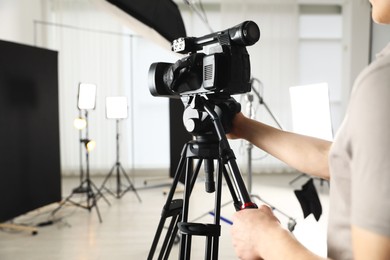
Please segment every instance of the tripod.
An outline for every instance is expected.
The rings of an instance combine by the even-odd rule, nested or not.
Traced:
[[[188,142],[184,145],[179,163],[173,181],[172,186],[168,194],[151,248],[148,257],[149,260],[153,259],[164,225],[166,220],[171,217],[171,219],[158,259],[168,259],[171,250],[177,233],[180,229],[181,233],[179,259],[190,259],[192,236],[205,236],[206,242],[205,259],[218,259],[218,251],[220,231],[221,230],[220,221],[222,182],[223,176],[231,194],[234,204],[236,210],[258,207],[251,200],[241,176],[236,162],[234,154],[226,138],[223,124],[218,114],[214,109],[217,107],[222,110],[222,114],[233,111],[225,111],[236,105],[231,99],[225,100],[220,103],[205,99],[204,97],[194,96],[190,102],[184,113],[184,117],[187,130],[193,133],[196,139]],[[206,191],[210,193],[215,191],[215,197],[214,220],[213,224],[193,223],[188,222],[189,208],[189,200],[200,169],[204,161],[206,180]],[[177,185],[183,173],[185,174],[184,179],[184,199],[173,199]],[[204,133],[200,128],[208,124],[215,129],[211,132]],[[214,161],[217,161],[216,180],[214,182]],[[207,113],[209,122],[201,121]],[[194,159],[199,159],[194,171]],[[198,130],[201,134],[197,134]]]
[[[60,210],[65,203],[68,202],[74,205],[91,211],[91,209],[95,207],[100,223],[102,223],[102,219],[100,213],[97,203],[98,195],[102,197],[106,201],[108,205],[110,205],[109,201],[106,199],[97,187],[92,181],[90,177],[89,158],[89,150],[87,147],[88,142],[91,142],[88,138],[88,111],[85,111],[85,118],[87,122],[86,133],[86,138],[80,140],[85,148],[86,154],[85,156],[86,160],[86,174],[85,179],[81,182],[79,186],[73,189],[70,195],[60,202],[59,206],[50,214],[54,215],[58,210]],[[86,205],[73,201],[72,198],[75,194],[80,194],[85,193],[87,197],[86,201]]]
[[[119,150],[120,152],[119,145],[119,119],[116,119],[116,161],[101,186],[100,191],[104,189],[105,190],[112,195],[117,198],[121,198],[127,191],[132,190],[136,195],[139,201],[141,202],[141,199],[136,190],[133,184],[123,168],[119,159]],[[106,187],[105,186],[107,182],[113,174],[115,170],[116,174],[116,192],[111,191],[111,190]],[[122,190],[121,174],[124,176],[127,181],[129,185],[126,189]]]

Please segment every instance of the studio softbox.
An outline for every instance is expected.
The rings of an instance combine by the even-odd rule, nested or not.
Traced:
[[[127,26],[142,36],[170,49],[171,43],[174,39],[186,36],[185,28],[181,14],[176,4],[171,0],[93,0],[106,10],[114,14],[114,15],[122,20],[123,24]]]
[[[154,42],[165,48],[170,50],[172,41],[180,37],[186,37],[186,32],[183,20],[177,5],[171,0],[93,0],[107,11],[111,13],[116,17],[120,19],[124,25],[130,28],[141,36]],[[176,167],[180,159],[181,152],[183,145],[191,139],[191,135],[185,130],[182,120],[184,109],[182,102],[176,99],[169,99],[170,133],[170,176],[173,177],[175,173]]]

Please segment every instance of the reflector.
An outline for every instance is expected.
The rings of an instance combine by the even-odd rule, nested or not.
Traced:
[[[319,138],[332,141],[333,137],[329,100],[329,92],[327,82],[307,85],[290,87],[290,95],[292,112],[293,126],[294,132]]]

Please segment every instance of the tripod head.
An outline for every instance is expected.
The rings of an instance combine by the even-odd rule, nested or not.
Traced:
[[[183,123],[187,131],[195,137],[199,141],[213,140],[218,141],[217,136],[221,140],[222,136],[219,136],[230,132],[232,125],[232,121],[235,115],[241,111],[241,105],[233,98],[230,95],[211,94],[207,95],[195,95],[183,97],[182,100],[185,107],[183,115]],[[218,132],[213,122],[215,119],[220,119],[223,128]],[[215,116],[211,115],[215,113]]]

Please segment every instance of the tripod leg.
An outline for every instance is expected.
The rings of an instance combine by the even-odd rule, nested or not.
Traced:
[[[170,253],[173,245],[174,244],[175,236],[177,233],[177,228],[178,220],[180,219],[181,215],[180,213],[179,215],[173,216],[171,220],[171,222],[168,229],[167,234],[173,234],[170,236],[166,236],[162,245],[162,248],[165,250],[161,250],[158,259],[168,259]]]
[[[109,206],[111,205],[109,201],[107,199],[97,187],[90,179],[89,182],[91,186],[92,186],[91,191],[93,187],[96,191],[96,195],[92,190],[93,194],[93,195],[96,201],[100,198],[100,197],[104,199]]]
[[[190,194],[193,187],[194,180],[197,176],[199,172],[194,172],[191,181],[191,186],[186,185],[186,186],[184,197],[182,221],[178,225],[181,232],[181,239],[179,259],[190,259],[191,253],[192,235],[201,236],[205,237],[206,241],[205,259],[218,259],[218,251],[220,231],[220,211],[222,188],[222,169],[221,164],[219,159],[217,181],[216,189],[214,216],[214,224],[191,223],[187,222],[188,211],[189,199]],[[185,183],[186,184],[191,180],[189,178],[192,167],[192,163],[191,159],[187,159],[187,173]]]
[[[99,190],[99,191],[105,189],[109,192],[112,193],[110,190],[105,187],[106,182],[107,182],[112,175],[116,165],[114,164],[113,166],[106,177],[101,186]]]
[[[185,187],[184,194],[183,207],[180,225],[183,227],[179,229],[182,231],[181,235],[180,248],[179,259],[190,259],[191,250],[192,236],[191,232],[185,226],[191,226],[191,223],[188,223],[189,200],[198,176],[203,160],[204,159],[199,159],[195,171],[193,171],[193,158],[187,158],[186,168],[185,183],[184,182]],[[201,234],[204,235],[205,231],[201,232]],[[193,229],[197,229],[196,224]]]
[[[141,199],[136,189],[130,179],[126,173],[126,172],[122,166],[123,165],[119,165],[120,169],[122,173],[125,177],[129,184],[129,186],[121,193],[120,197],[122,197],[127,191],[132,190],[135,194],[139,201],[140,203],[141,201]]]
[[[181,176],[184,165],[185,159],[184,161],[184,156],[187,145],[186,143],[183,148],[182,154],[177,168],[175,174],[171,188],[167,196],[167,199],[162,211],[161,216],[151,248],[147,259],[152,260],[160,238],[165,222],[168,217],[175,216],[181,214],[183,204],[182,200],[172,200],[178,183]],[[174,237],[174,233],[168,234],[167,232],[166,236]],[[160,250],[164,251],[167,249],[163,248]]]
[[[120,171],[120,167],[119,163],[116,163],[116,177],[117,185],[116,196],[118,199],[121,195],[121,184]]]
[[[59,203],[58,207],[51,212],[51,214],[53,217],[56,213],[58,211],[65,205],[67,201],[69,201],[71,197],[72,197],[74,193],[72,192],[69,196],[64,199]]]
[[[98,206],[96,199],[95,195],[94,197],[93,195],[93,203],[91,207],[95,207],[99,220],[100,223],[102,223],[102,220],[100,212]]]
[[[220,227],[221,206],[222,188],[222,183],[223,167],[222,160],[218,159],[217,169],[216,182],[215,208],[214,213],[214,224],[216,227]],[[206,240],[206,248],[208,248],[206,252],[206,255],[207,259],[218,259],[219,238],[220,234],[221,233],[219,233],[208,236]]]
[[[80,204],[73,201],[70,199],[72,198],[74,194],[78,193],[77,190],[78,189],[73,189],[70,195],[69,195],[64,199],[60,202],[58,207],[52,211],[51,215],[53,215],[53,217],[56,213],[58,211],[68,202],[72,204],[73,205],[78,206],[84,208],[86,208]],[[79,187],[83,187],[85,185],[83,184],[88,184],[88,180],[86,178],[85,180],[81,182]],[[83,193],[87,192],[89,191],[87,190],[84,191],[80,193]],[[88,197],[88,192],[87,194]]]
[[[188,214],[189,206],[188,208],[190,196],[192,189],[188,184],[191,182],[190,177],[191,177],[190,173],[192,173],[193,165],[193,161],[191,158],[187,158],[186,163],[186,170],[185,181],[184,186],[185,184],[184,197],[182,215],[181,222],[183,223],[187,223],[188,221]],[[190,259],[190,248],[189,248],[191,244],[191,236],[183,233],[181,237],[180,250],[180,259]]]
[[[93,190],[94,187],[96,189],[98,193],[100,192],[94,183],[90,180],[88,180],[88,186],[87,184],[88,189],[87,200],[87,208],[89,211],[94,207],[95,207],[99,220],[100,223],[102,223],[102,220],[100,212],[98,207],[96,195]],[[109,206],[111,204],[106,200],[108,202]],[[104,196],[103,198],[105,199]],[[92,205],[91,203],[92,200]],[[101,196],[103,196],[102,194]]]
[[[223,174],[227,185],[233,200],[234,206],[236,211],[247,208],[257,208],[257,205],[251,201],[251,198],[246,188],[237,166],[234,161],[229,163],[230,168],[230,175],[224,164],[223,168]]]
[[[183,259],[190,260],[191,248],[192,241],[192,237],[189,235],[183,235],[183,233],[181,238],[182,242],[180,250],[180,255],[179,259]]]
[[[171,224],[174,223],[174,227],[168,229],[165,240],[158,259],[168,259],[173,243],[178,231],[178,226],[179,220],[183,220],[183,215],[184,204],[182,199],[178,200],[172,200],[173,196],[174,196],[177,185],[185,167],[185,194],[185,199],[188,206],[189,197],[195,184],[198,173],[203,160],[199,160],[194,173],[192,170],[193,161],[191,157],[186,159],[184,157],[187,152],[188,143],[186,144],[183,149],[178,168],[177,168],[171,188],[168,194],[166,204],[164,205],[162,215],[155,235],[151,249],[148,256],[148,260],[152,259],[158,244],[159,239],[166,220],[169,217],[176,218],[171,220]],[[190,247],[191,239],[183,238],[183,234],[180,242],[186,241],[184,244],[183,250],[181,254],[189,254],[190,251],[184,249]],[[188,258],[180,258],[183,259],[190,259]],[[188,215],[188,209],[186,211]]]

